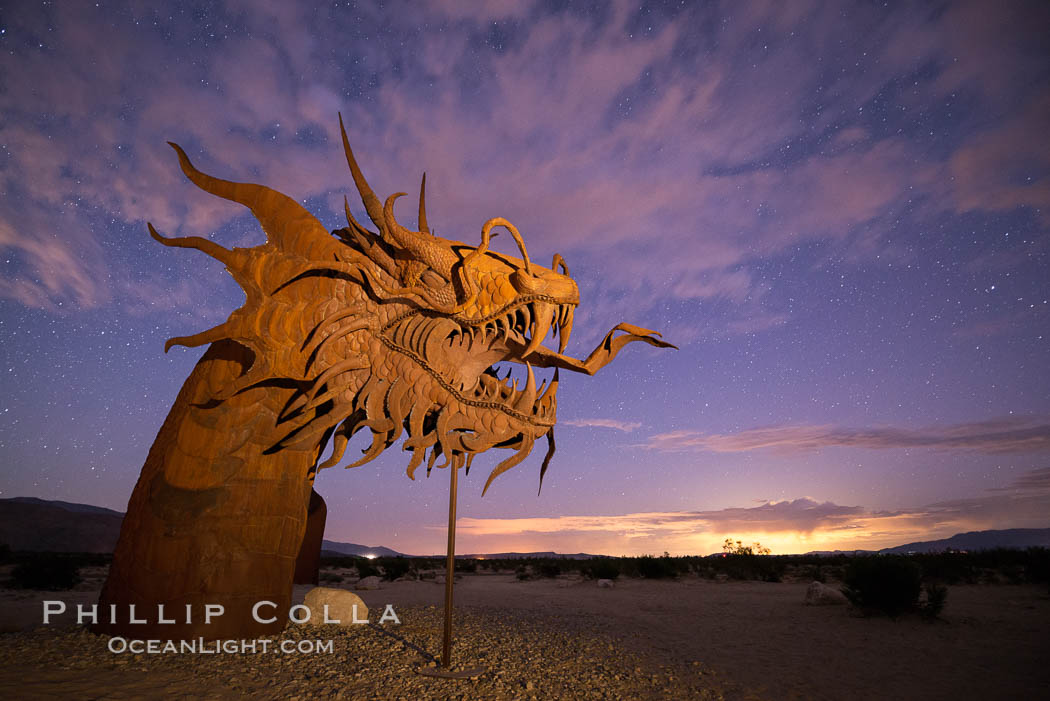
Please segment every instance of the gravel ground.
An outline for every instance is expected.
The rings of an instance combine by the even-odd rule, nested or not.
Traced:
[[[441,648],[442,610],[434,605],[398,608],[401,625],[359,626],[347,629],[330,626],[288,626],[281,636],[271,636],[270,652],[251,654],[113,654],[107,647],[108,639],[78,627],[44,628],[0,636],[0,698],[227,698],[235,696],[263,699],[351,698],[390,699],[664,699],[722,699],[727,685],[716,673],[698,663],[654,658],[627,650],[622,641],[579,618],[525,616],[521,612],[465,609],[455,611],[453,669],[484,667],[488,670],[475,679],[454,680],[423,677],[416,669],[433,663]],[[275,649],[284,641],[332,641],[332,653],[286,654]]]

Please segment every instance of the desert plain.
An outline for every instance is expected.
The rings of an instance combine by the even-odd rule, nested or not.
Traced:
[[[382,582],[381,589],[355,592],[369,605],[371,625],[345,627],[289,625],[279,638],[301,642],[331,641],[331,652],[246,654],[114,654],[106,639],[75,625],[74,606],[95,603],[107,570],[99,566],[82,570],[83,582],[70,592],[0,590],[0,697],[14,699],[260,698],[497,699],[577,698],[582,699],[1014,699],[1045,698],[1050,681],[1050,592],[1034,585],[988,584],[951,586],[944,612],[932,622],[910,614],[895,618],[862,615],[847,605],[812,606],[804,604],[808,580],[787,578],[783,582],[721,581],[689,576],[660,580],[621,577],[608,589],[575,574],[521,581],[511,571],[457,575],[453,658],[454,668],[484,668],[476,679],[454,680],[427,678],[417,672],[440,655],[443,591],[440,579]],[[324,570],[322,586],[354,589],[354,570]],[[44,600],[63,600],[70,611],[41,626]],[[401,623],[377,624],[387,604],[392,607]],[[311,586],[296,586],[295,600],[301,601]]]

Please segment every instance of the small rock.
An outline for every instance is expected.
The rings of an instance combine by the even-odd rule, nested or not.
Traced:
[[[599,588],[613,588],[614,584],[612,579],[598,579],[597,584]]]
[[[360,579],[355,585],[355,590],[376,590],[380,589],[380,579],[376,576],[371,576]]]
[[[353,606],[356,606],[356,619],[361,622],[368,619],[368,608],[358,596],[347,590],[323,587],[315,587],[308,592],[304,599],[304,603],[310,610],[310,624],[315,625],[325,625],[325,615],[324,606],[328,607],[328,621],[340,621],[339,626],[353,626],[354,614]]]
[[[819,582],[813,581],[807,588],[805,598],[805,604],[810,605],[842,605],[848,603],[848,601],[844,594],[840,591],[827,586]]]

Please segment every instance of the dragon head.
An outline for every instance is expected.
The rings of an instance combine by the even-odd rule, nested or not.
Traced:
[[[507,220],[495,217],[484,223],[477,247],[435,236],[427,226],[424,175],[420,190],[417,231],[399,224],[393,212],[398,192],[381,203],[359,168],[339,117],[344,150],[354,182],[375,232],[356,222],[346,202],[347,227],[331,233],[295,201],[265,186],[221,180],[197,171],[181,148],[173,144],[186,177],[204,190],[250,207],[268,235],[264,245],[229,250],[201,237],[164,238],[150,225],[151,235],[164,245],[197,248],[222,261],[246,294],[246,303],[221,325],[193,336],[169,339],[164,350],[176,344],[192,347],[228,338],[252,350],[253,363],[236,382],[216,390],[214,402],[254,387],[277,386],[295,389],[283,410],[272,418],[272,450],[311,448],[319,455],[333,437],[332,457],[315,465],[315,470],[339,464],[350,438],[363,427],[371,430],[373,441],[351,468],[372,460],[407,432],[402,448],[413,453],[406,471],[411,478],[428,453],[427,473],[441,456],[444,466],[469,468],[474,456],[492,447],[515,449],[489,474],[485,491],[496,476],[523,461],[539,438],[547,437],[548,449],[541,470],[541,482],[553,454],[559,370],[592,374],[612,360],[627,342],[643,341],[657,347],[671,347],[654,332],[627,324],[616,325],[585,361],[565,355],[580,296],[563,258],[555,253],[550,269],[532,263],[520,232]],[[510,232],[522,256],[517,258],[488,249],[499,228]],[[497,376],[498,362],[524,365],[524,385]],[[552,382],[537,387],[534,369],[555,368]],[[559,339],[557,352],[543,344],[548,336]]]

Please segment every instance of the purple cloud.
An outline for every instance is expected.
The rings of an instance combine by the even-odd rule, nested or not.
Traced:
[[[731,434],[706,434],[696,431],[683,430],[655,435],[636,447],[666,452],[699,451],[730,453],[768,449],[793,452],[808,452],[830,447],[844,447],[876,449],[924,448],[991,453],[1030,453],[1050,450],[1050,423],[1043,419],[1019,417],[1011,417],[984,421],[918,429],[910,429],[887,427],[858,429],[832,426],[783,426],[751,429]]]
[[[626,422],[613,419],[601,418],[591,418],[589,419],[571,419],[559,421],[563,424],[580,427],[595,427],[610,428],[625,432],[631,432],[643,425],[639,422]]]

